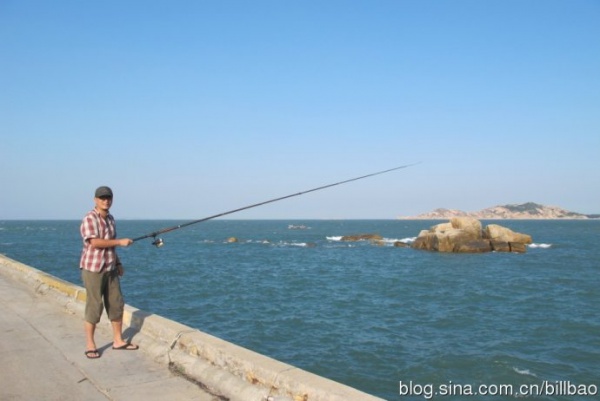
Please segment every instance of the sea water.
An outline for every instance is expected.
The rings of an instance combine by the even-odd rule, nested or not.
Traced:
[[[392,246],[397,239],[409,243],[423,230],[437,221],[367,220],[331,221],[293,221],[213,220],[164,234],[165,247],[154,248],[148,238],[118,251],[127,272],[121,281],[127,304],[185,324],[279,360],[389,400],[430,399],[460,400],[471,394],[507,399],[518,397],[540,400],[598,399],[599,395],[565,394],[569,384],[592,394],[600,385],[600,248],[600,221],[506,221],[494,222],[534,237],[526,253],[445,254]],[[1,221],[0,226],[0,253],[72,282],[81,285],[78,265],[80,252],[79,221]],[[135,237],[183,222],[117,220],[119,237]],[[382,243],[340,241],[343,235],[379,234],[385,239]],[[521,390],[544,390],[530,397]]]

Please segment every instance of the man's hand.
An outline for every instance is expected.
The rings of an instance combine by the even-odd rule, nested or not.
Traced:
[[[133,243],[133,240],[132,240],[128,238],[123,238],[125,239],[119,239],[119,245],[123,247],[127,247]]]

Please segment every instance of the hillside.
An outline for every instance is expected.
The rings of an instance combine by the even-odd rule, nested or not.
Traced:
[[[600,217],[599,215],[589,215],[568,211],[559,207],[553,206],[547,206],[531,202],[520,204],[514,204],[502,205],[491,207],[474,212],[465,212],[460,210],[439,208],[432,211],[415,216],[409,217],[398,217],[401,219],[447,219],[459,216],[467,216],[479,219],[581,219],[596,218]]]

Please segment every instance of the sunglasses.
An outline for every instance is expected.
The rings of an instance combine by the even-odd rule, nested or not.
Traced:
[[[104,200],[112,200],[112,196],[100,196],[99,199]]]

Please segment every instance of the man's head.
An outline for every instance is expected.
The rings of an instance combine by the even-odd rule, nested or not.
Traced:
[[[101,186],[96,189],[95,194],[95,202],[96,208],[100,211],[108,212],[112,204],[113,197],[113,193],[110,187],[105,186]]]

